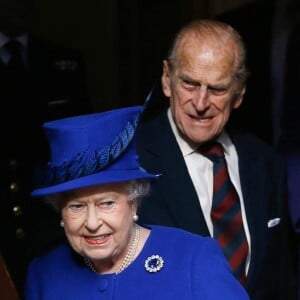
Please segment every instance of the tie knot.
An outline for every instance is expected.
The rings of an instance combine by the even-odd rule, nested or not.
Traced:
[[[215,141],[211,142],[209,142],[203,145],[199,148],[199,152],[203,155],[209,158],[214,157],[224,157],[224,151],[223,146],[219,143]]]

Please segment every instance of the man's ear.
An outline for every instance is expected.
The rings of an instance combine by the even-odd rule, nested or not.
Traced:
[[[233,103],[233,109],[235,109],[239,108],[243,101],[244,96],[246,91],[246,87],[243,87],[241,91],[240,92],[240,93],[236,98]]]
[[[163,60],[163,72],[161,78],[162,89],[165,96],[169,98],[171,95],[170,87],[170,83],[171,79],[170,78],[170,74],[169,65],[167,60]]]

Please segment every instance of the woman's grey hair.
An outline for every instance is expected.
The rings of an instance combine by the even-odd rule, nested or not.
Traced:
[[[171,70],[175,68],[177,63],[180,62],[180,52],[182,44],[184,43],[186,38],[192,37],[194,39],[193,42],[205,42],[205,39],[215,37],[220,44],[230,47],[230,43],[234,45],[232,50],[235,51],[236,63],[236,70],[235,77],[238,82],[240,87],[244,85],[249,75],[246,65],[246,51],[244,43],[242,38],[240,34],[232,27],[228,24],[224,23],[220,21],[209,19],[197,19],[190,22],[181,29],[175,37],[171,46],[169,50],[167,59]]]
[[[126,182],[126,189],[128,192],[128,202],[132,202],[136,201],[138,205],[139,205],[143,198],[147,196],[149,194],[150,190],[150,180],[141,179],[139,180],[133,180]],[[59,193],[51,195],[45,197],[44,199],[45,203],[49,205],[56,211],[60,212],[61,210],[64,206],[68,198],[67,196],[66,198],[66,193]]]
[[[143,198],[144,198],[149,194],[150,190],[150,181],[148,180],[134,180],[128,182],[127,189],[129,194],[128,195],[128,201],[136,201],[138,205],[139,205]]]

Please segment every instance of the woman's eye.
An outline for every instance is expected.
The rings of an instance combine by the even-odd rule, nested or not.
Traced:
[[[84,205],[80,204],[71,204],[67,206],[68,210],[71,210],[73,212],[78,212],[84,209]]]
[[[99,206],[101,209],[107,209],[105,210],[113,208],[115,203],[114,201],[104,201],[100,203]]]

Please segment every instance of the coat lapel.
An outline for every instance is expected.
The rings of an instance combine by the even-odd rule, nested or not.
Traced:
[[[234,143],[239,157],[239,168],[240,178],[248,226],[251,238],[251,260],[247,277],[252,281],[256,278],[255,273],[259,272],[256,267],[263,264],[262,260],[265,258],[259,253],[265,253],[267,244],[267,225],[268,213],[267,200],[264,191],[268,189],[265,177],[265,173],[260,171],[263,164],[258,156],[256,151],[249,147],[249,142],[241,135],[236,134],[232,138]],[[247,280],[246,285],[253,286],[252,282]]]
[[[171,128],[166,114],[163,114],[151,130],[154,134],[150,135],[152,139],[146,142],[145,151],[150,152],[156,156],[162,174],[161,181],[162,188],[161,192],[165,202],[168,206],[168,209],[172,215],[174,220],[176,220],[177,226],[183,229],[203,235],[203,232],[209,233],[200,205],[199,201],[180,150]],[[158,132],[157,128],[161,129]]]

